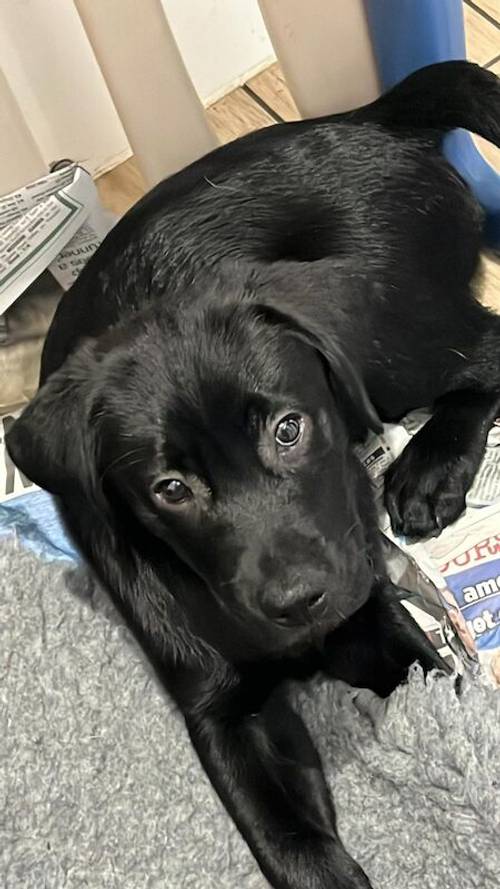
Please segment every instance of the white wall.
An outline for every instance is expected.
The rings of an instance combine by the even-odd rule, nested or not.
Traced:
[[[276,58],[260,12],[257,0],[161,0],[189,73],[202,100],[206,103],[214,100],[240,84],[250,75],[262,69]]]

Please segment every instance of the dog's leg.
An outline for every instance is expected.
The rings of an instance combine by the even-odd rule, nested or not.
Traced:
[[[483,391],[472,388],[455,391],[444,396],[437,402],[435,412],[429,421],[412,439],[399,457],[387,471],[385,479],[385,500],[394,532],[410,538],[421,538],[435,534],[458,518],[465,508],[465,496],[473,481],[484,454],[488,432],[500,408],[500,385],[497,391]]]
[[[207,704],[204,682],[200,682],[200,697],[206,703],[196,704],[197,695],[192,678],[188,682],[190,703],[183,705],[188,730],[199,757],[218,794],[251,849],[268,881],[277,889],[370,889],[370,883],[360,868],[347,853],[337,835],[333,805],[327,788],[318,754],[303,722],[288,703],[283,685],[277,686],[266,703],[253,712],[255,705],[241,687],[219,694]]]
[[[416,662],[420,663],[426,673],[435,669],[447,674],[451,672],[426,635],[417,624],[401,601],[402,592],[388,581],[382,581],[375,588],[367,604],[328,638],[325,648],[324,670],[331,676],[345,681],[354,686],[370,688],[382,697],[386,697],[406,679],[409,667]]]

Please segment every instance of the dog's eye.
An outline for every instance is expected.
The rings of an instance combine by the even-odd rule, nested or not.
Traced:
[[[188,486],[178,478],[168,478],[160,480],[154,487],[154,493],[156,497],[166,504],[176,506],[184,503],[192,497],[192,492]]]
[[[290,447],[296,445],[301,436],[303,428],[303,420],[298,414],[289,414],[280,420],[275,429],[275,438],[278,444],[283,447]]]

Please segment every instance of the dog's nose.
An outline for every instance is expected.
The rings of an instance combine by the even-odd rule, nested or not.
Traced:
[[[275,622],[285,626],[298,626],[318,619],[323,615],[326,605],[326,594],[324,590],[299,587],[281,590],[277,588],[264,590],[261,597],[261,608],[264,615]]]

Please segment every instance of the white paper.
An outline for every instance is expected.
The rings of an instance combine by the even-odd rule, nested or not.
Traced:
[[[90,175],[80,167],[73,165],[50,174],[0,199],[0,316],[47,267],[64,289],[68,289],[92,254],[114,223],[114,219],[100,207],[96,188]]]
[[[20,415],[23,409],[19,409],[10,412],[0,417],[0,503],[22,494],[31,492],[40,489],[31,480],[27,479],[13,463],[5,447],[5,437],[16,420]]]
[[[417,597],[405,603],[422,627],[430,636],[440,628],[446,635],[455,656],[455,666],[460,669],[466,666],[473,671],[479,669],[494,684],[500,686],[500,421],[496,420],[489,433],[484,456],[473,484],[467,495],[465,512],[454,524],[444,529],[439,536],[414,544],[393,534],[383,500],[384,473],[431,415],[427,410],[412,412],[398,424],[386,425],[381,435],[371,434],[365,443],[357,448],[358,456],[370,475],[378,509],[380,528],[390,545],[397,547],[409,562],[406,567],[392,550],[387,557],[388,571],[396,584],[405,572]],[[443,609],[443,620],[438,620],[434,614],[437,604]]]

